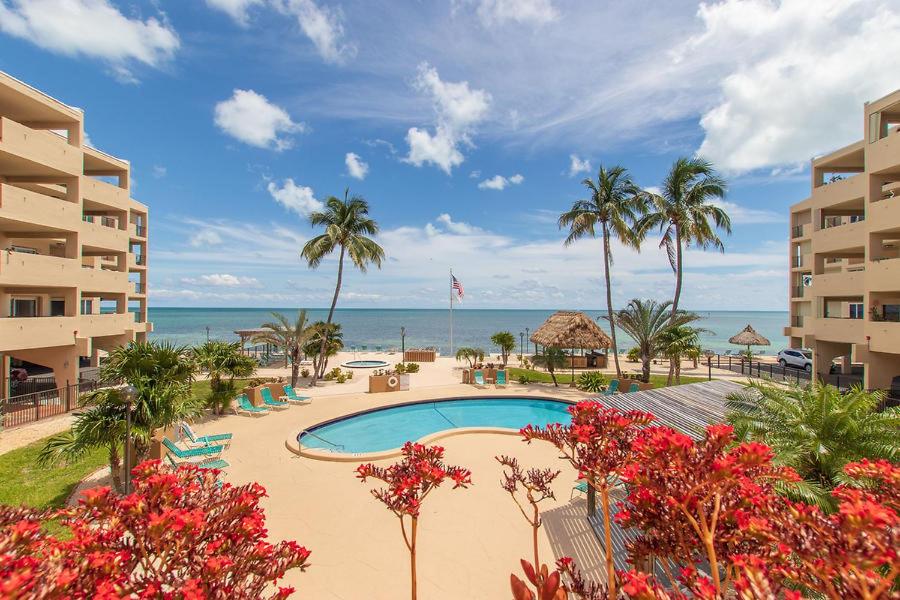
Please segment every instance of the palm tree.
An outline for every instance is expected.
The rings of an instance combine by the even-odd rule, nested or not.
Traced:
[[[555,387],[558,387],[558,382],[555,373],[556,369],[565,366],[568,362],[569,358],[562,349],[554,347],[545,347],[543,349],[543,359],[545,367],[551,376]]]
[[[310,336],[303,349],[304,354],[312,357],[314,371],[320,371],[324,375],[326,369],[328,364],[328,358],[334,356],[344,348],[343,335],[340,323],[327,323],[323,321],[318,321],[309,326]],[[324,341],[325,347],[325,351],[324,356],[319,354]]]
[[[683,274],[683,247],[692,244],[701,248],[715,247],[724,252],[724,246],[714,229],[724,229],[729,235],[731,231],[730,218],[722,208],[712,203],[713,199],[724,198],[727,187],[726,182],[718,175],[710,162],[701,158],[682,157],[676,160],[663,183],[661,194],[648,194],[651,206],[650,211],[639,219],[636,225],[637,238],[643,240],[649,230],[658,228],[662,235],[660,247],[665,247],[671,265],[676,276],[676,283],[671,312],[673,322],[678,309],[681,294]]]
[[[304,353],[304,348],[314,333],[312,326],[307,323],[307,310],[300,310],[294,322],[284,315],[276,312],[271,313],[274,321],[265,323],[261,326],[262,332],[253,337],[254,341],[258,343],[268,343],[284,350],[285,356],[291,363],[291,387],[295,387],[298,379],[301,357]]]
[[[684,325],[668,326],[659,336],[657,342],[660,353],[668,358],[670,364],[667,385],[672,385],[674,377],[675,384],[680,384],[681,364],[682,357],[688,357],[695,351],[699,354],[699,335],[709,331],[702,328],[697,328]]]
[[[750,380],[746,390],[729,395],[726,400],[728,421],[733,425],[739,440],[756,440],[769,445],[775,453],[775,461],[793,468],[804,480],[800,485],[786,489],[790,496],[831,509],[834,505],[829,490],[846,481],[843,472],[844,465],[864,458],[885,459],[895,463],[900,457],[900,406],[878,411],[883,395],[856,388],[845,394],[835,387],[816,383],[806,387],[785,387]]]
[[[652,359],[659,353],[659,340],[664,331],[671,326],[677,326],[686,325],[699,319],[699,315],[679,310],[674,317],[670,314],[671,301],[660,303],[654,300],[632,299],[625,308],[616,312],[614,317],[615,321],[635,342],[639,351],[642,364],[642,381],[649,382],[650,378],[650,366]]]
[[[108,384],[127,382],[136,388],[136,395],[132,408],[132,439],[134,464],[147,457],[154,431],[172,426],[181,420],[193,418],[202,412],[203,400],[191,396],[190,383],[195,364],[186,348],[163,342],[134,342],[112,351],[100,372],[101,381]],[[120,446],[124,446],[126,411],[119,389],[110,387],[86,395],[82,400],[83,411],[77,412],[72,429],[50,438],[41,453],[42,464],[51,464],[61,460],[72,462],[79,460],[90,449],[100,447],[108,448],[110,465],[114,482],[121,490],[118,468]]]
[[[380,269],[384,254],[382,247],[369,237],[377,234],[379,229],[378,224],[368,216],[369,206],[366,200],[358,196],[349,197],[349,187],[343,201],[333,196],[327,199],[324,210],[313,212],[308,219],[313,227],[323,226],[326,232],[309,240],[303,248],[301,254],[307,261],[310,268],[316,269],[325,257],[332,253],[335,249],[339,249],[338,269],[336,286],[326,323],[331,324],[341,287],[345,254],[361,272],[365,273],[370,262]],[[325,365],[325,338],[321,341],[319,365]],[[323,373],[316,372],[311,381],[311,386]]]
[[[234,389],[233,382],[236,377],[251,377],[255,371],[257,364],[255,359],[241,353],[240,344],[216,340],[212,340],[192,349],[191,353],[195,364],[198,369],[207,373],[210,381],[210,388],[211,392],[208,403],[216,414],[222,414],[227,404],[231,402]],[[228,377],[228,383],[223,383],[222,377]]]
[[[558,222],[559,228],[569,227],[569,233],[564,243],[567,246],[584,237],[595,237],[599,226],[602,237],[608,319],[610,325],[612,346],[617,377],[621,377],[612,302],[610,268],[613,261],[610,244],[611,237],[616,235],[625,245],[639,249],[639,240],[634,234],[633,226],[639,217],[647,209],[645,195],[633,182],[624,167],[615,166],[608,170],[601,165],[596,182],[589,178],[584,179],[582,183],[590,192],[590,199],[576,201],[568,211],[559,216]]]
[[[484,352],[481,348],[461,347],[457,349],[455,357],[457,361],[464,360],[468,362],[470,368],[474,368],[475,364],[484,360]]]
[[[506,367],[510,353],[515,349],[516,341],[512,333],[508,331],[502,331],[494,334],[491,338],[491,342],[499,347],[501,351],[501,357],[503,366]]]

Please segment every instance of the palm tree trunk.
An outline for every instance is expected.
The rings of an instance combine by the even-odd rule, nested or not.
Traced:
[[[331,305],[326,322],[326,326],[320,346],[320,352],[319,369],[315,374],[311,381],[311,385],[315,385],[316,380],[324,375],[324,370],[326,362],[325,357],[328,338],[328,334],[333,317],[334,310],[338,299],[342,283],[342,279],[343,265],[345,253],[345,247],[342,243],[339,258],[338,274],[336,285]]]
[[[675,361],[681,359],[669,355],[669,369],[667,381],[667,386],[671,386],[673,381],[673,377],[675,372]]]
[[[608,314],[608,319],[610,324],[611,340],[617,377],[621,379],[622,375],[619,362],[615,323],[614,319],[611,294],[610,260],[609,243],[609,237],[606,223],[604,221],[603,226],[603,243],[605,272],[606,294]]]
[[[291,354],[292,361],[291,362],[291,388],[296,387],[297,380],[299,371],[299,349],[295,348]]]
[[[682,240],[679,226],[675,223],[676,263],[676,284],[672,307],[670,322],[673,321],[677,313],[682,287],[682,279],[683,275],[682,264]]]
[[[651,359],[649,353],[642,352],[641,356],[642,364],[642,379],[644,383],[649,383],[650,379],[650,367]]]
[[[109,453],[108,460],[113,488],[117,493],[122,493],[123,489],[121,463],[119,456],[117,444],[114,443],[109,446]]]

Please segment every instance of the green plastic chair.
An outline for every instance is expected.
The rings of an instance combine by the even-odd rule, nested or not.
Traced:
[[[631,393],[640,391],[640,386],[636,383],[631,383],[630,387],[629,388],[628,393]]]
[[[479,370],[475,370],[473,376],[476,385],[484,387],[486,385],[484,378],[483,371]]]
[[[284,409],[289,407],[289,403],[276,400],[274,399],[269,388],[268,387],[264,387],[260,390],[260,394],[264,404],[267,408],[269,407],[277,409]]]
[[[202,469],[216,469],[221,470],[230,466],[226,460],[222,459],[211,459],[203,462],[193,461],[186,461],[178,462],[173,458],[171,454],[167,454],[167,458],[171,465],[175,467],[186,465],[192,465]]]
[[[197,457],[210,456],[218,456],[224,450],[224,446],[220,445],[185,449],[179,448],[173,441],[164,436],[162,443],[170,452],[180,459],[185,460]]]
[[[570,496],[570,501],[576,492],[586,494],[588,493],[589,485],[586,480],[577,480],[571,491]]]
[[[208,446],[223,443],[227,446],[234,435],[230,433],[197,436],[191,427],[187,422],[181,422],[181,428],[182,434],[187,438],[192,446]]]
[[[496,372],[496,376],[495,387],[506,387],[507,383],[507,374],[505,370],[500,370]]]
[[[612,395],[618,391],[620,383],[618,379],[612,379],[607,389],[602,393],[607,396]]]
[[[307,403],[311,402],[311,398],[306,396],[298,396],[295,389],[289,385],[285,384],[283,388],[285,395],[280,397],[281,401],[286,399],[287,402],[300,403]]]
[[[241,394],[237,397],[238,405],[236,409],[251,414],[259,414],[261,415],[268,414],[268,410],[266,408],[254,406],[249,400],[246,394]]]

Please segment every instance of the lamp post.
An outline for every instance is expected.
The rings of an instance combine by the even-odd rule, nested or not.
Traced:
[[[526,327],[525,330],[526,349],[526,353],[530,351],[529,346],[529,328]]]
[[[404,326],[401,326],[400,330],[401,340],[401,357],[402,355],[401,361],[405,361],[405,342],[406,330]]]
[[[520,358],[521,356],[520,362],[525,360],[524,359],[524,333],[520,331]]]
[[[131,490],[131,427],[132,403],[136,397],[137,391],[135,387],[129,384],[122,388],[120,392],[122,398],[125,404],[126,416],[126,425],[124,449],[125,449],[125,495],[130,494]]]

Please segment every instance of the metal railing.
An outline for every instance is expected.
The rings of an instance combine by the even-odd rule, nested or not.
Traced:
[[[140,265],[145,265],[146,263],[146,257],[142,254],[139,254],[135,255],[135,264]]]
[[[141,225],[136,225],[135,228],[136,235],[141,237],[145,237],[146,235],[146,227]]]
[[[3,428],[8,428],[64,414],[78,408],[80,395],[85,393],[94,391],[100,387],[99,382],[92,380],[67,385],[63,387],[23,394],[0,400],[0,422]]]
[[[791,326],[794,327],[802,328],[804,320],[803,321],[803,316],[799,315],[794,315],[791,319]]]
[[[803,257],[802,255],[799,255],[792,257],[792,266],[795,267],[799,267],[803,266]]]
[[[717,355],[708,359],[708,366],[729,371],[754,378],[764,378],[782,382],[800,384],[808,384],[811,380],[811,373],[803,369],[774,363],[750,360],[739,356],[729,356]],[[862,375],[854,374],[833,373],[825,375],[819,375],[819,379],[842,390],[846,390],[862,384]]]
[[[794,286],[793,289],[792,297],[795,298],[800,298],[804,297],[804,286],[800,285],[802,286]]]
[[[795,238],[802,237],[804,228],[803,225],[797,225],[792,227],[792,237]]]
[[[138,294],[143,294],[144,292],[144,287],[142,283],[140,282],[134,282],[134,292]]]

